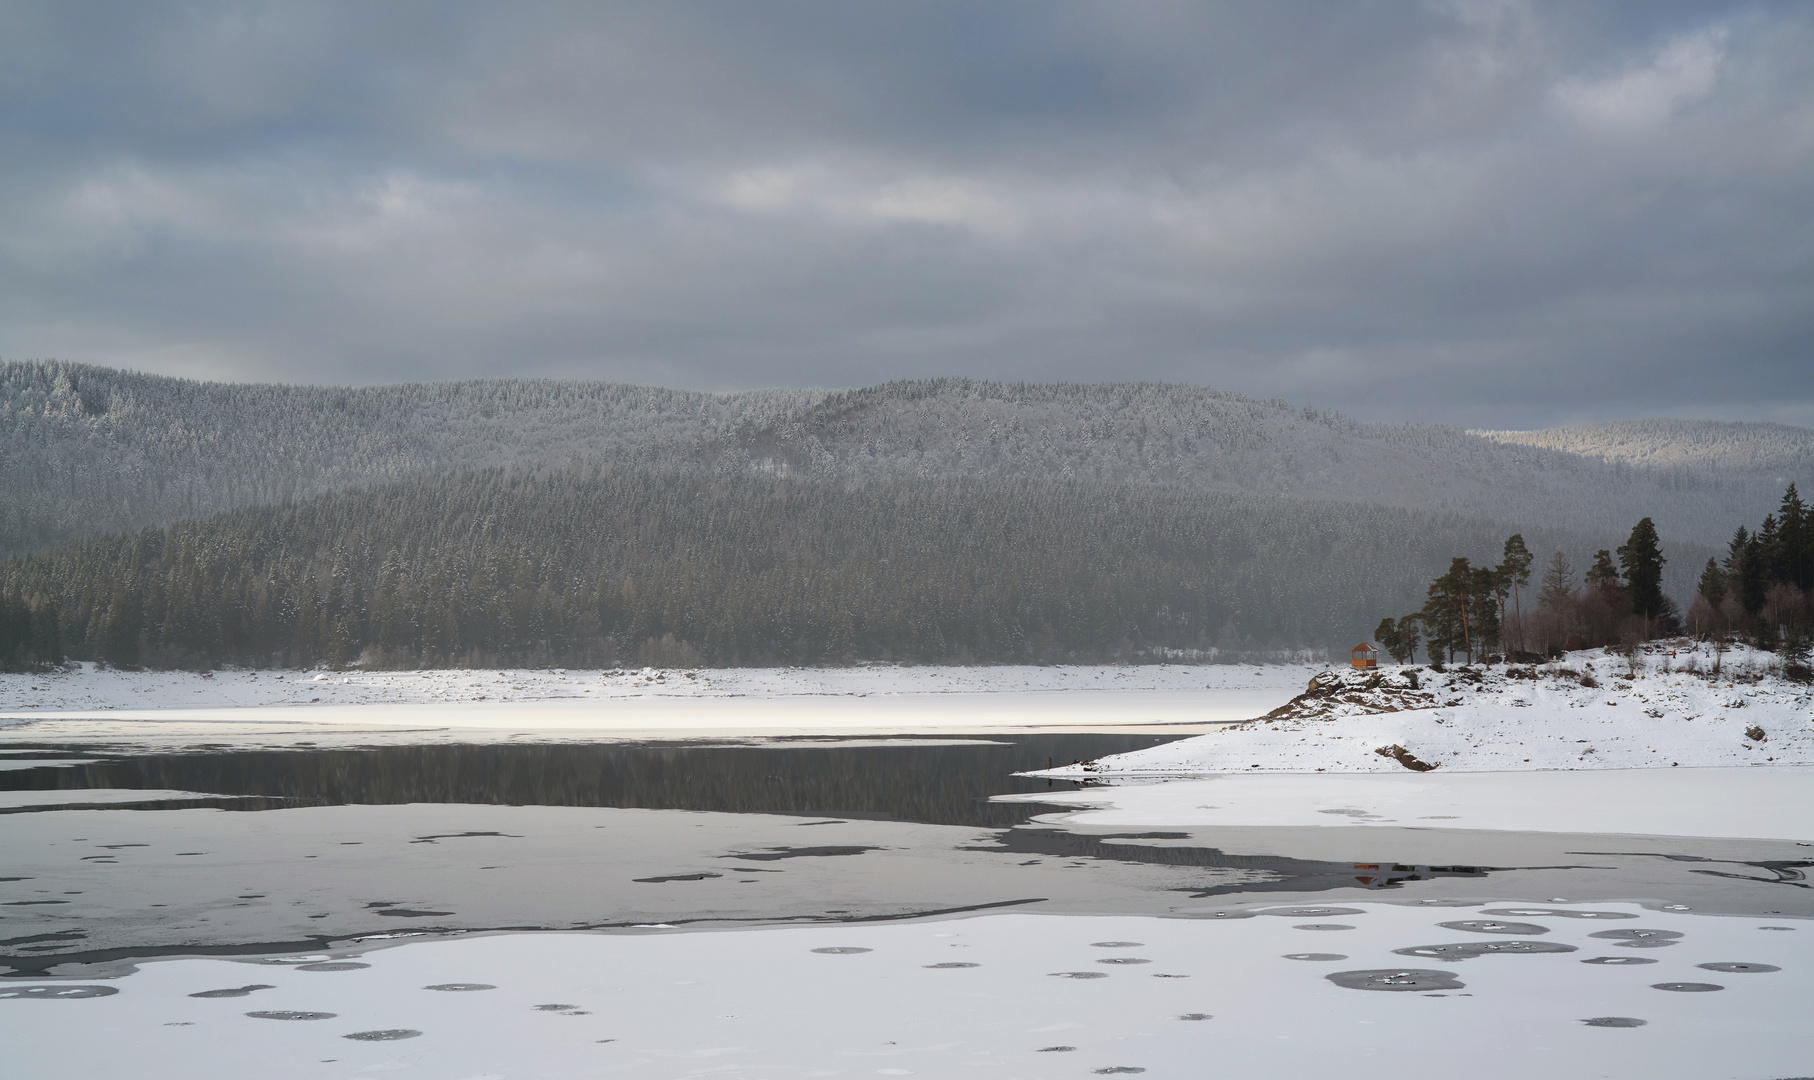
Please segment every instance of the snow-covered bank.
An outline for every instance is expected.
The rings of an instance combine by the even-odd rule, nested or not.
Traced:
[[[1814,764],[1814,686],[1782,678],[1774,656],[1737,648],[1718,657],[1720,677],[1709,674],[1716,659],[1710,648],[1685,646],[1643,654],[1636,662],[1601,651],[1574,653],[1554,665],[1457,668],[1384,667],[1375,673],[1344,671],[1321,674],[1302,695],[1259,719],[1186,740],[1041,774],[1062,777],[1199,775],[1259,771],[1314,772],[1401,772],[1426,766],[1452,772]]]
[[[1630,905],[1512,902],[1390,905],[1204,907],[1198,918],[990,915],[960,920],[702,933],[652,927],[640,934],[507,934],[247,961],[201,958],[143,963],[135,974],[106,981],[13,983],[0,989],[9,1065],[20,1076],[125,1076],[195,1080],[373,1075],[457,1077],[904,1076],[1034,1078],[1098,1075],[1403,1078],[1464,1066],[1473,1077],[1761,1077],[1803,1075],[1812,1049],[1803,1014],[1814,987],[1814,927],[1784,918],[1713,917]],[[1367,974],[1418,972],[1423,982],[1368,980]]]
[[[128,723],[147,721],[214,724],[408,726],[484,730],[761,732],[916,731],[1046,728],[1088,728],[1237,722],[1262,713],[1300,687],[1318,668],[1309,665],[916,667],[867,665],[859,667],[606,671],[563,670],[372,672],[126,672],[93,670],[53,674],[0,675],[0,724],[31,721],[39,732],[57,722],[102,721],[112,734]]]
[[[1700,768],[1474,773],[1396,771],[1388,774],[1240,774],[1001,796],[995,800],[1075,807],[1074,811],[1042,816],[1041,823],[1092,828],[1191,828],[1233,826],[1300,827],[1374,827],[1774,839],[1814,843],[1814,769],[1768,766],[1761,768]]]

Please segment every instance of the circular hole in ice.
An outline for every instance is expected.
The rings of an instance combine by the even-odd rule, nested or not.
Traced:
[[[1378,991],[1419,991],[1463,989],[1465,984],[1457,980],[1453,972],[1422,969],[1371,969],[1332,973],[1324,977],[1344,988]]]
[[[1629,929],[1611,929],[1590,933],[1590,937],[1597,939],[1628,941],[1641,941],[1676,940],[1685,936],[1682,932],[1670,930],[1637,928]]]
[[[1130,957],[1111,957],[1097,960],[1096,962],[1100,964],[1111,965],[1138,965],[1152,963],[1149,959]]]
[[[1337,961],[1349,958],[1344,954],[1311,952],[1305,953],[1284,954],[1283,958],[1302,961]]]
[[[1628,956],[1601,956],[1582,960],[1581,963],[1600,965],[1638,965],[1659,963],[1655,958]]]
[[[960,969],[975,968],[981,966],[977,963],[971,962],[942,962],[923,966],[928,969]]]
[[[1203,1021],[1213,1019],[1213,1015],[1204,1013],[1187,1013],[1177,1017],[1178,1020],[1185,1021]]]
[[[443,983],[427,985],[423,989],[435,991],[446,991],[457,992],[490,990],[496,988],[493,984],[471,983]]]
[[[1648,1022],[1638,1018],[1609,1016],[1583,1019],[1582,1023],[1588,1026],[1610,1028],[1632,1028],[1645,1026]]]
[[[1147,1070],[1143,1067],[1121,1066],[1115,1066],[1095,1069],[1092,1073],[1100,1075],[1121,1074],[1142,1074]]]
[[[347,961],[336,961],[303,965],[296,968],[296,970],[314,972],[335,972],[365,969],[372,965],[366,963]]]
[[[1040,1048],[1038,1052],[1073,1052],[1077,1047],[1065,1045],[1059,1045],[1057,1046],[1051,1046]]]
[[[1129,941],[1102,941],[1091,943],[1092,947],[1105,948],[1126,948],[1141,947],[1144,943]]]
[[[1712,962],[1696,965],[1701,969],[1725,973],[1762,973],[1779,972],[1781,968],[1769,964],[1745,962]]]
[[[1294,925],[1294,929],[1314,931],[1341,931],[1355,929],[1353,925],[1334,923],[1308,923]]]
[[[1460,920],[1438,923],[1441,928],[1484,934],[1515,936],[1533,936],[1549,933],[1549,928],[1538,924],[1512,921],[1488,920]]]
[[[422,1032],[411,1029],[379,1029],[345,1034],[343,1038],[359,1041],[394,1041],[412,1038],[420,1036]]]
[[[1724,990],[1723,986],[1716,984],[1693,982],[1666,982],[1651,985],[1656,989],[1677,992],[1708,992]]]
[[[849,946],[837,946],[833,947],[824,947],[812,949],[812,953],[835,955],[849,955],[867,953],[873,951],[869,948]]]
[[[253,1018],[273,1020],[296,1021],[309,1021],[330,1019],[334,1018],[337,1014],[326,1012],[303,1011],[293,1010],[266,1010],[248,1012],[243,1015]]]
[[[0,999],[69,1000],[110,996],[119,993],[118,988],[109,986],[61,984],[57,985],[0,986]]]
[[[1076,979],[1100,979],[1109,977],[1106,973],[1084,971],[1082,972],[1059,972],[1049,973],[1049,976]]]

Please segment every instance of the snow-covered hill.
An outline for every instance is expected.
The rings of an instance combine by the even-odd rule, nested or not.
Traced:
[[[0,374],[0,555],[402,477],[492,466],[529,467],[584,462],[647,468],[802,474],[851,480],[936,476],[1139,483],[1272,497],[1379,505],[1508,523],[1508,530],[1591,532],[1598,547],[1621,541],[1638,517],[1653,517],[1667,541],[1719,543],[1741,522],[1754,523],[1780,499],[1782,483],[1733,455],[1696,456],[1698,443],[1655,461],[1579,447],[1439,426],[1362,424],[1343,416],[1201,387],[1158,384],[1006,384],[954,379],[897,382],[853,391],[770,390],[721,395],[596,382],[505,380],[351,388],[203,383],[62,363],[3,363]]]
[[[1758,475],[1779,486],[1793,479],[1805,485],[1814,474],[1814,429],[1771,423],[1649,419],[1526,431],[1480,431],[1470,432],[1499,442],[1563,451],[1584,456],[1653,468],[1699,471],[1720,470]]]
[[[1814,764],[1814,685],[1783,678],[1778,657],[1741,648],[1718,653],[1710,646],[1681,643],[1628,658],[1603,651],[1578,652],[1549,665],[1448,668],[1386,667],[1376,672],[1320,672],[1303,694],[1265,716],[1190,739],[1042,774],[1069,778],[1202,775],[1266,771],[1307,772],[1499,771]]]

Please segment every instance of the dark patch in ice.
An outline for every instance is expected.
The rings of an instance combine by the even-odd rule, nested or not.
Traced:
[[[1486,955],[1509,954],[1566,953],[1578,951],[1577,947],[1555,942],[1512,940],[1508,941],[1479,941],[1409,947],[1393,950],[1395,954],[1456,961],[1471,959]]]
[[[1493,920],[1460,920],[1438,923],[1443,928],[1476,933],[1515,936],[1533,936],[1549,933],[1548,927],[1530,923]]]
[[[337,1014],[326,1012],[321,1012],[290,1010],[266,1010],[248,1012],[243,1015],[252,1018],[289,1021],[310,1021],[330,1019],[335,1018]]]
[[[436,843],[439,839],[452,838],[489,837],[523,838],[521,836],[493,831],[467,831],[453,834],[432,834],[415,838],[409,843]]]
[[[812,949],[813,953],[837,955],[851,955],[872,952],[870,948],[849,946],[837,946],[835,947],[824,947]]]
[[[1370,969],[1332,973],[1324,977],[1337,985],[1350,989],[1380,991],[1423,991],[1461,989],[1465,987],[1452,972],[1423,969]]]
[[[1693,982],[1665,982],[1651,985],[1655,989],[1678,992],[1708,992],[1724,990],[1723,986],[1716,984]]]
[[[923,966],[928,969],[963,969],[979,967],[979,963],[969,962],[942,962]]]
[[[65,941],[87,937],[87,932],[79,929],[69,930],[36,934],[0,940],[0,946],[15,946],[47,941]]]
[[[0,999],[67,1000],[110,996],[119,993],[118,988],[109,986],[61,984],[57,985],[0,986]]]
[[[496,988],[493,984],[470,983],[444,983],[428,985],[422,988],[427,990],[457,992],[490,990]]]
[[[1646,1020],[1636,1018],[1607,1016],[1583,1019],[1582,1023],[1588,1026],[1610,1028],[1634,1028],[1648,1025]]]
[[[1094,1074],[1102,1075],[1115,1074],[1142,1074],[1147,1070],[1143,1067],[1121,1066],[1112,1066],[1093,1070]]]
[[[1419,899],[1415,904],[1420,907],[1441,908],[1461,908],[1480,907],[1482,902],[1454,899]]]
[[[1367,913],[1362,909],[1347,907],[1287,907],[1262,910],[1257,914],[1288,917],[1309,918],[1359,915]]]
[[[1779,972],[1781,968],[1768,964],[1745,962],[1711,962],[1695,965],[1699,968],[1707,970],[1725,973],[1762,973]]]
[[[532,1006],[535,1010],[549,1012],[559,1012],[578,1009],[577,1005],[557,1003],[549,1003]]]
[[[1660,962],[1653,958],[1630,956],[1601,956],[1582,960],[1581,963],[1600,965],[1637,965],[1652,964]]]
[[[1058,1046],[1050,1046],[1041,1048],[1036,1052],[1072,1052],[1076,1050],[1076,1046],[1060,1045]]]
[[[1792,931],[1797,929],[1793,927],[1781,926],[1761,926],[1757,929],[1772,931]]]
[[[1113,965],[1138,965],[1152,963],[1149,959],[1130,957],[1110,957],[1097,960],[1098,964]]]
[[[1144,943],[1129,941],[1102,941],[1091,943],[1092,947],[1105,948],[1127,948],[1142,947]]]
[[[792,858],[815,857],[838,857],[859,855],[879,848],[871,846],[853,846],[827,846],[794,848],[786,847],[771,848],[761,852],[749,853],[734,853],[722,856],[720,858],[754,861],[773,861]]]
[[[1304,961],[1337,961],[1347,959],[1346,954],[1322,953],[1306,953],[1284,954],[1283,958]]]
[[[409,1029],[381,1029],[345,1034],[343,1038],[360,1041],[394,1041],[417,1037],[421,1035],[420,1031]]]
[[[296,966],[295,970],[314,972],[337,972],[370,968],[370,964],[351,961],[331,961],[333,962],[315,963]]]
[[[1482,910],[1482,914],[1500,916],[1542,917],[1609,920],[1638,918],[1635,913],[1611,911],[1587,911],[1560,909],[1534,908],[1489,908]]]
[[[1178,1020],[1185,1021],[1203,1021],[1213,1019],[1213,1015],[1204,1013],[1187,1013],[1177,1017]]]
[[[274,988],[271,984],[251,984],[242,987],[211,990],[189,994],[188,997],[205,999],[226,998],[235,998],[248,996],[255,991]]]
[[[1628,941],[1640,941],[1675,940],[1685,936],[1682,932],[1669,930],[1633,928],[1631,929],[1613,929],[1595,932],[1587,936],[1597,939]]]
[[[696,881],[723,877],[719,874],[710,872],[698,872],[700,873],[668,875],[637,879],[632,880],[638,883],[661,883],[681,881]]]
[[[70,901],[60,900],[29,900],[25,901],[19,901],[5,902],[2,906],[37,906],[66,904]]]
[[[1316,931],[1339,931],[1356,929],[1353,925],[1334,923],[1311,923],[1307,924],[1296,924],[1293,929]]]
[[[377,914],[384,916],[412,918],[439,917],[451,916],[456,913],[449,911],[439,911],[398,908],[390,908],[377,911]]]
[[[1107,973],[1093,972],[1086,971],[1082,972],[1061,972],[1047,973],[1053,977],[1059,977],[1075,979],[1099,979],[1108,977]]]
[[[1645,949],[1671,947],[1679,943],[1673,940],[1638,940],[1617,943],[1618,947]]]

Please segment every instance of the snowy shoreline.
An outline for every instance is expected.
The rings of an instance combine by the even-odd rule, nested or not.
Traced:
[[[1295,665],[1007,666],[982,667],[870,665],[848,668],[541,670],[123,672],[91,668],[57,674],[0,674],[0,732],[110,738],[157,725],[159,730],[246,725],[268,729],[431,728],[465,733],[538,732],[668,735],[719,732],[754,734],[1024,730],[1091,730],[1226,724],[1259,715],[1299,690],[1320,666]]]
[[[1181,777],[1262,772],[1397,773],[1438,769],[1448,772],[1499,772],[1814,764],[1814,686],[1784,679],[1773,655],[1735,647],[1718,656],[1721,677],[1708,675],[1716,657],[1711,647],[1686,645],[1640,655],[1637,664],[1601,649],[1570,654],[1560,663],[1531,666],[1454,667],[1442,672],[1411,666],[1387,666],[1375,672],[1343,671],[1320,674],[1307,692],[1262,717],[1186,740],[1033,774],[1060,779]]]

